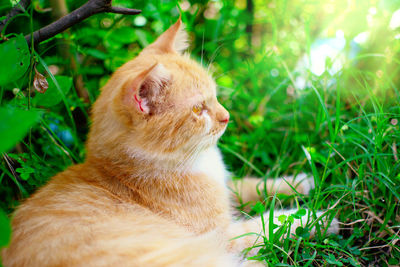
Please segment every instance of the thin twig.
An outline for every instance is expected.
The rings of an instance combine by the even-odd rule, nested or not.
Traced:
[[[375,246],[369,247],[359,248],[360,251],[367,250],[382,248],[385,248],[390,246],[390,244],[384,244],[386,245]]]
[[[11,171],[14,182],[17,186],[20,191],[20,192],[23,196],[26,192],[25,190],[19,182],[21,180],[20,176],[16,173],[12,164],[12,160],[8,155],[7,153],[2,153],[2,155],[10,171]]]
[[[397,150],[396,142],[394,141],[392,145],[393,154],[395,161],[398,161]]]
[[[337,154],[341,157],[343,161],[346,161],[346,159],[334,148],[330,142],[326,142],[336,153]],[[346,163],[349,167],[357,176],[358,178],[359,176],[358,172],[354,169],[350,162],[346,162]]]
[[[59,33],[60,33],[91,16],[101,13],[114,13],[128,15],[133,15],[140,14],[141,10],[118,7],[111,6],[113,0],[89,0],[88,2],[77,9],[73,11],[67,15],[44,27],[34,32],[33,34],[33,43],[37,44],[54,36]],[[30,34],[24,37],[29,42],[32,37],[32,35]]]
[[[389,247],[391,248],[389,249],[394,248],[398,251],[400,251],[399,249],[395,247],[396,244],[400,239],[398,234],[400,233],[400,229],[399,231],[396,231],[398,232],[393,234],[399,238],[393,238],[390,243],[384,245],[371,247],[366,247],[358,249],[361,251],[364,250],[368,250],[372,249],[381,248]]]
[[[103,12],[114,13],[128,15],[136,15],[141,13],[141,10],[127,8],[119,7],[112,7],[112,6],[110,7]]]
[[[372,211],[366,211],[365,213],[369,215],[371,218],[372,219],[378,221],[378,222],[380,225],[384,224],[384,220],[383,220],[379,217]],[[395,235],[396,234],[394,230],[393,230],[389,227],[386,228],[388,229],[383,229],[388,232],[392,235]]]
[[[64,152],[71,161],[71,162],[75,162],[74,160],[68,151],[58,143],[52,135],[52,134],[49,133],[45,127],[41,126],[42,129],[46,132],[47,132],[50,138],[54,144]]]
[[[350,223],[348,223],[338,222],[342,225],[347,226],[355,225],[354,224],[367,221],[367,219],[360,219],[355,221],[354,221]],[[352,229],[351,227],[350,229]]]

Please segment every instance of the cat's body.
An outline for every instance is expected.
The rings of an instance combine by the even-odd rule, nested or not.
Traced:
[[[229,117],[227,111],[217,102],[214,82],[202,68],[186,56],[182,56],[176,52],[184,47],[180,20],[136,58],[123,66],[116,72],[104,88],[92,111],[93,122],[87,144],[88,156],[83,164],[73,166],[59,174],[17,209],[13,217],[13,232],[11,245],[2,252],[4,266],[219,266],[239,266],[249,264],[241,259],[240,252],[257,241],[257,234],[233,240],[232,238],[249,232],[260,233],[262,229],[260,220],[234,221],[231,214],[230,193],[226,186],[227,172],[215,143],[225,130]],[[246,194],[258,197],[254,180],[249,179],[248,186],[244,185]],[[290,186],[282,183],[279,189],[267,184],[270,188],[285,193],[290,193]],[[299,184],[298,191],[307,193],[307,184]],[[301,222],[293,224],[294,229]]]
[[[182,176],[179,183],[164,183],[157,178],[148,178],[128,188],[113,175],[124,176],[129,174],[129,168],[122,168],[114,166],[110,169],[101,167],[102,162],[98,162],[98,166],[94,167],[90,164],[77,165],[58,175],[47,186],[40,190],[15,213],[13,221],[14,226],[13,241],[4,260],[5,266],[110,266],[114,264],[118,266],[163,266],[171,264],[182,264],[182,266],[224,266],[211,263],[209,256],[215,258],[215,262],[223,261],[219,258],[228,257],[222,241],[229,238],[222,231],[229,226],[230,220],[227,193],[220,182],[202,174]],[[212,248],[212,255],[205,256],[209,248]]]

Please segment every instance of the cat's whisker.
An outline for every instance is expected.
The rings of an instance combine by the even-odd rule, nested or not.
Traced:
[[[202,140],[201,140],[192,148],[194,148],[189,155],[189,159],[188,157],[187,162],[190,164],[187,164],[187,168],[189,168],[196,159],[200,153],[201,153],[203,149],[203,145],[204,141]]]
[[[207,72],[209,72],[209,70],[213,62],[217,56],[218,53],[224,45],[225,44],[220,44],[215,50],[212,55],[208,64],[207,65]]]
[[[201,65],[203,65],[203,61],[204,51],[204,43],[205,31],[203,31],[202,41],[201,54]]]
[[[185,165],[183,169],[180,171],[183,171],[183,173],[186,173],[191,166],[198,157],[200,153],[204,150],[205,146],[205,140],[200,140],[200,141],[194,144],[189,151],[185,156],[184,160],[181,162],[181,166]],[[177,170],[180,170],[182,168],[177,168]]]
[[[198,147],[199,143],[195,143],[190,147],[188,151],[184,156],[183,160],[181,160],[179,164],[175,170],[175,173],[181,172],[181,168],[186,164],[188,160]]]

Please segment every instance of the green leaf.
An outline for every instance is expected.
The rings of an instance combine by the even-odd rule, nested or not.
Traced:
[[[0,56],[1,60],[0,69],[0,86],[3,86],[7,84],[20,78],[27,70],[29,66],[30,60],[30,55],[28,46],[24,36],[21,34],[16,37],[9,40],[1,44],[0,45]]]
[[[149,43],[148,38],[148,33],[145,32],[145,31],[138,29],[137,30],[136,28],[135,33],[138,39],[138,41],[142,47],[146,47]]]
[[[358,247],[349,247],[349,251],[353,254],[357,256],[361,255],[361,252]]]
[[[17,167],[16,172],[20,173],[20,178],[26,181],[27,180],[30,178],[30,174],[35,172],[35,170],[33,168],[25,166],[24,168],[18,168]]]
[[[11,148],[19,141],[23,138],[31,127],[38,121],[39,117],[39,112],[32,110],[22,110],[12,107],[5,108],[0,108],[0,153],[5,152]]]
[[[308,228],[304,228],[300,226],[298,227],[297,227],[295,231],[297,236],[304,238],[304,239],[308,239],[310,236],[310,232]]]
[[[66,95],[72,86],[72,79],[71,77],[63,76],[55,76],[55,78],[59,86],[59,88],[57,88],[57,86],[52,79],[47,79],[49,84],[49,86],[45,93],[41,94],[42,93],[37,93],[33,99],[33,103],[38,106],[49,107],[53,106],[57,104],[62,101],[62,94]]]
[[[25,181],[27,181],[29,179],[30,175],[29,173],[22,173],[20,176],[21,179]]]
[[[108,50],[120,49],[123,45],[127,44],[131,44],[135,42],[137,38],[135,31],[132,27],[120,27],[122,28],[117,28],[109,32],[105,39],[104,38],[104,43]]]
[[[295,231],[296,233],[296,235],[301,236],[304,232],[304,228],[300,226],[298,227],[297,227]]]
[[[252,210],[256,212],[257,214],[261,214],[264,213],[265,209],[265,207],[261,202],[257,202],[252,208]]]
[[[260,115],[253,115],[249,117],[249,121],[253,126],[258,127],[264,122],[264,117]]]
[[[343,266],[343,263],[337,260],[336,259],[334,255],[333,254],[329,254],[329,256],[324,256],[325,259],[330,265]]]
[[[286,220],[287,216],[283,214],[278,217],[278,221],[282,224],[284,224]]]
[[[353,258],[348,258],[348,262],[353,266],[357,267],[361,265],[360,264],[356,262]]]
[[[107,59],[109,56],[108,54],[104,52],[97,49],[91,48],[87,48],[89,49],[86,49],[82,52],[93,57],[103,60]]]
[[[276,197],[276,192],[275,195],[274,195],[270,205],[269,217],[268,232],[269,233],[268,237],[270,241],[273,241],[274,239],[274,229],[276,228],[272,227],[275,225],[273,220],[274,216],[274,212]]]
[[[306,211],[306,210],[302,208],[298,210],[298,212],[297,210],[295,214],[292,214],[292,215],[295,219],[299,219],[304,216],[305,216],[307,212]]]
[[[6,215],[1,209],[0,212],[0,248],[6,246],[10,242],[11,234],[11,227],[9,219]]]

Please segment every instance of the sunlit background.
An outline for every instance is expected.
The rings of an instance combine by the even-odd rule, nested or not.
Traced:
[[[243,65],[248,61],[260,62],[266,55],[276,54],[288,68],[284,70],[292,75],[294,88],[300,90],[310,87],[310,82],[323,77],[328,86],[336,86],[338,82],[337,78],[342,76],[351,68],[351,75],[357,76],[356,69],[368,70],[370,75],[382,80],[387,79],[396,83],[398,79],[392,75],[397,72],[400,34],[400,1],[390,0],[344,0],[314,1],[310,0],[288,1],[243,1],[232,1],[235,8],[228,14],[223,10],[229,8],[227,2],[221,1],[212,1],[207,4],[204,13],[204,17],[215,22],[215,28],[206,30],[203,34],[207,37],[213,37],[213,43],[208,45],[215,49],[215,54],[219,54],[223,57],[229,57],[232,50],[225,44],[235,38],[233,45],[236,51],[243,53]],[[199,5],[183,1],[181,5],[182,10],[195,14],[199,10]],[[390,81],[382,81],[374,86],[374,90],[387,90],[390,86]],[[279,69],[273,69],[268,71],[271,76],[276,77],[280,74]],[[353,88],[347,88],[356,94],[360,88],[355,83]],[[227,86],[231,86],[230,79],[226,77]],[[197,46],[201,40],[197,40],[195,50],[201,49]],[[238,10],[245,10],[249,12],[239,14]],[[248,25],[248,19],[252,19],[252,24]],[[200,25],[198,31],[204,31]],[[341,77],[347,79],[351,77]]]

